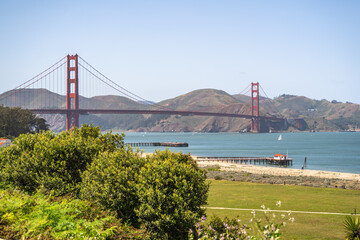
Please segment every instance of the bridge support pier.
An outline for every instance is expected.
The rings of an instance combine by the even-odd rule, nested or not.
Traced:
[[[69,130],[74,127],[79,127],[79,114],[78,112],[68,111],[66,114],[66,130]]]
[[[69,111],[72,110],[78,110],[79,108],[79,102],[78,79],[78,56],[77,54],[75,55],[67,55],[67,83],[66,106],[66,110],[70,110],[66,112],[66,130],[69,130],[74,127],[79,127],[79,113],[76,111]]]

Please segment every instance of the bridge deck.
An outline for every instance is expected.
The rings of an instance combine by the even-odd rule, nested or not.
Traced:
[[[239,118],[252,119],[264,119],[271,120],[284,121],[284,118],[280,118],[268,116],[255,116],[243,114],[235,114],[229,113],[213,112],[191,111],[164,110],[139,110],[117,109],[76,109],[78,110],[72,109],[69,110],[65,109],[28,109],[35,113],[40,114],[59,114],[76,113],[84,115],[91,114],[153,114],[172,115],[195,116],[193,115],[200,116],[206,116],[229,117]]]

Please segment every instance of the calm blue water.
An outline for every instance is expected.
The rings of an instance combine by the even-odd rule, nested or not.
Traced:
[[[248,134],[240,133],[133,133],[125,133],[125,143],[136,142],[185,142],[189,143],[189,148],[169,148],[173,151],[180,151],[198,156],[232,156],[236,157],[257,156],[266,156],[270,157],[277,153],[288,154],[290,158],[293,158],[293,164],[292,168],[300,169],[303,165],[305,156],[307,159],[307,169],[331,171],[355,173],[360,173],[360,132],[312,133],[282,133],[282,140],[278,142],[279,133]],[[163,147],[141,147],[147,152],[152,152],[156,149],[166,149]]]

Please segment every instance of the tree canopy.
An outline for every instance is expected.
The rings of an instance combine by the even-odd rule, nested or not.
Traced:
[[[0,137],[4,137],[13,138],[18,136],[21,134],[38,132],[41,130],[48,130],[49,126],[43,118],[38,117],[31,111],[26,109],[5,107],[0,105]]]

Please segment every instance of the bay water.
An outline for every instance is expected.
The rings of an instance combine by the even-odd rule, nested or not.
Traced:
[[[307,159],[307,164],[306,169],[330,171],[354,173],[360,174],[360,132],[323,132],[275,133],[261,133],[257,134],[247,133],[194,133],[190,132],[184,133],[164,132],[127,132],[125,138],[125,143],[150,142],[187,142],[190,147],[182,148],[168,148],[172,151],[187,153],[197,156],[226,157],[272,157],[275,153],[286,154],[293,159],[293,166],[289,167],[299,169],[303,167],[305,156]],[[146,152],[152,152],[156,149],[164,150],[167,147],[139,147]],[[280,135],[282,136],[281,140],[278,140]]]

